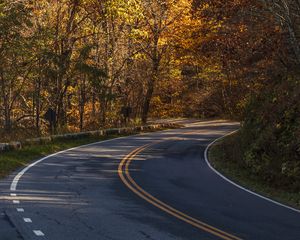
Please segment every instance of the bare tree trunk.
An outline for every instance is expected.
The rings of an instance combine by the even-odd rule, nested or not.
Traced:
[[[3,103],[4,119],[4,127],[5,131],[10,131],[12,126],[11,121],[11,116],[10,99],[10,89],[8,94],[7,92],[7,85],[4,83],[7,82],[6,79],[5,80],[2,72],[1,77],[1,90]]]
[[[154,81],[152,78],[149,82],[148,80],[148,85],[144,103],[142,113],[142,123],[145,124],[147,123],[149,110],[150,109],[150,105],[152,97],[154,90]]]
[[[156,18],[155,19],[153,29],[153,47],[151,55],[152,65],[152,75],[147,84],[147,90],[145,98],[145,100],[142,111],[142,123],[146,124],[147,122],[149,112],[150,108],[150,105],[154,90],[154,87],[158,77],[159,72],[159,68],[161,57],[159,51],[159,43],[160,33],[158,24]]]
[[[289,41],[294,54],[298,65],[300,64],[300,51],[299,40],[296,35],[297,30],[295,26],[298,26],[297,22],[299,21],[300,13],[300,0],[294,1],[288,1],[284,0],[276,1],[266,0],[262,0],[262,1],[268,9],[278,20],[282,25],[284,25],[289,35]],[[297,6],[293,5],[295,4],[299,6]]]
[[[41,105],[40,107],[41,103],[40,101],[41,93],[41,81],[42,80],[38,79],[36,85],[36,99],[35,103],[36,101],[35,116],[36,114],[35,119],[35,124],[38,134],[40,134],[40,111]]]
[[[106,115],[107,107],[107,103],[106,99],[102,97],[102,99],[100,101],[100,122],[103,127],[106,125]]]
[[[148,82],[147,83],[147,89],[145,97],[145,100],[142,111],[142,123],[145,124],[147,123],[150,106],[154,90],[154,88],[156,81],[158,77],[159,69],[159,62],[158,58],[154,59],[153,60],[153,64],[152,75]]]
[[[7,103],[4,102],[5,108],[4,110],[5,114],[5,125],[4,127],[7,132],[9,132],[10,131],[12,127],[11,120],[11,112],[9,106],[8,107]]]
[[[80,131],[84,130],[83,129],[84,123],[84,116],[86,100],[86,81],[84,75],[82,80],[80,86],[79,106],[80,122]]]

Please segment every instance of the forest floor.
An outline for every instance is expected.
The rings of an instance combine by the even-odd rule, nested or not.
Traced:
[[[237,133],[224,138],[218,141],[210,148],[209,153],[209,160],[213,167],[225,176],[234,182],[248,189],[261,195],[272,199],[276,201],[290,206],[295,208],[300,209],[300,192],[290,192],[285,189],[276,187],[277,188],[270,186],[260,178],[249,171],[249,169],[241,167],[238,163],[242,161],[243,155],[242,151],[234,146],[238,146],[238,140]]]

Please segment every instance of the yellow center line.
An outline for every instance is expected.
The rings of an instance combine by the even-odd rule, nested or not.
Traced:
[[[242,240],[235,236],[209,225],[194,218],[172,207],[156,198],[147,192],[138,185],[133,179],[130,174],[129,169],[130,164],[134,157],[149,147],[159,143],[157,142],[154,143],[145,145],[136,149],[123,158],[120,164],[119,163],[118,173],[123,183],[131,190],[140,197],[160,209],[181,220],[194,226],[195,227],[210,233],[219,237],[226,240]]]

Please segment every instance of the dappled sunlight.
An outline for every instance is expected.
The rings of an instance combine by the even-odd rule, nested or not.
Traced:
[[[25,204],[39,203],[46,204],[66,205],[87,205],[87,203],[82,202],[78,202],[76,201],[76,197],[69,195],[71,196],[62,196],[60,197],[56,195],[58,194],[53,194],[56,196],[46,195],[48,196],[32,195],[19,195],[16,197],[3,197],[5,198],[0,197],[0,200],[18,200]]]
[[[209,224],[198,222],[148,196],[134,183],[128,186],[132,175],[159,192],[160,196],[180,205],[193,215],[194,211],[214,224],[236,232],[247,239],[277,239],[276,231],[286,228],[285,236],[290,237],[290,229],[284,221],[275,221],[284,213],[243,194],[249,193],[256,197],[268,199],[245,189],[256,189],[263,194],[299,207],[300,201],[300,0],[251,1],[197,0],[66,0],[60,1],[38,0],[0,0],[0,177],[6,178],[0,182],[0,210],[4,212],[0,220],[8,221],[18,231],[31,231],[23,237],[31,240],[30,233],[50,239],[122,239],[137,240],[152,239],[175,240],[183,238],[210,239],[210,234],[223,239],[240,239]],[[138,211],[138,204],[128,203],[136,200],[126,186],[144,200],[200,230],[200,237],[174,221],[165,229],[165,221],[150,227],[137,222],[121,221],[114,216],[122,212]],[[16,208],[21,205],[37,219],[47,222],[40,225],[50,236],[33,227],[31,216],[21,215]],[[299,221],[291,221],[293,227],[299,239]],[[7,214],[6,208],[12,208],[17,220]],[[19,229],[15,223],[20,221],[27,226]],[[5,230],[0,229],[0,238],[6,239]],[[246,186],[240,187],[229,178]],[[241,188],[242,193],[230,185]],[[281,207],[294,209],[277,203]],[[82,218],[81,212],[88,213]],[[190,232],[187,238],[184,231]],[[267,212],[261,211],[266,206]]]

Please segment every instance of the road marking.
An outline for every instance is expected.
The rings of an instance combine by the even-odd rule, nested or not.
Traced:
[[[13,197],[16,197],[18,195],[14,193],[9,194]]]
[[[37,236],[45,236],[45,234],[40,230],[33,230],[34,234]]]
[[[134,158],[136,156],[143,151],[148,148],[158,143],[159,142],[154,143],[145,145],[136,149],[123,158],[119,165],[118,172],[120,178],[125,185],[137,195],[158,208],[183,221],[192,225],[197,228],[212,234],[226,240],[241,240],[237,237],[207,224],[184,213],[180,211],[161,201],[150,194],[140,187],[133,179],[130,175],[129,168],[131,162]]]
[[[99,141],[97,142],[79,146],[61,151],[47,156],[38,160],[37,161],[32,163],[19,172],[14,178],[10,186],[10,190],[12,191],[16,191],[18,183],[24,174],[30,169],[36,165],[54,156],[74,150],[90,146],[92,146],[96,145],[113,141],[117,141],[117,140],[130,138],[138,136],[142,136],[149,135],[153,134],[153,132],[149,132],[147,133],[140,133],[135,135],[120,137],[103,141]],[[189,126],[184,126],[184,127],[176,129],[170,129],[159,131],[160,132],[174,131],[175,130],[189,128]],[[208,122],[200,122],[201,124],[202,125]],[[190,125],[197,124],[199,124],[197,122]]]
[[[36,165],[54,156],[74,150],[82,148],[96,145],[113,141],[118,141],[116,140],[128,138],[136,136],[141,136],[153,133],[154,132],[150,132],[148,133],[143,133],[135,135],[121,137],[97,142],[84,145],[68,149],[52,154],[38,160],[32,163],[19,172],[14,178],[10,186],[10,190],[12,191],[16,191],[18,183],[24,174],[30,169]],[[170,131],[168,130],[170,129],[166,130],[164,131]]]
[[[12,192],[17,190],[18,183],[25,173],[33,167],[42,162],[54,156],[74,150],[82,148],[96,145],[109,142],[116,141],[123,139],[130,138],[136,136],[140,136],[149,135],[153,133],[154,132],[150,132],[148,133],[140,133],[135,135],[120,137],[103,141],[99,141],[94,143],[87,144],[57,152],[57,153],[52,154],[38,160],[32,163],[19,172],[14,178],[10,186],[10,191],[12,191]],[[40,230],[33,230],[34,234],[41,237],[46,235]],[[24,209],[20,208],[16,208],[18,212],[24,212]],[[18,204],[21,202],[17,200],[12,200],[14,204]],[[14,193],[9,194],[12,196],[18,196]],[[171,129],[166,129],[168,130],[162,130],[164,131],[168,131]]]
[[[278,202],[267,197],[263,196],[248,189],[244,187],[239,185],[226,177],[214,168],[210,163],[208,157],[208,152],[212,145],[216,143],[218,141],[237,132],[239,130],[236,130],[217,139],[210,143],[206,148],[204,154],[205,161],[208,166],[212,171],[218,175],[224,180],[228,182],[238,188],[251,194],[277,205],[288,209],[298,213],[300,213],[300,210],[294,208]]]
[[[32,220],[29,218],[23,218],[24,222],[28,223],[32,223]]]

